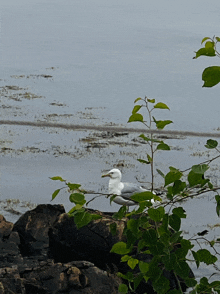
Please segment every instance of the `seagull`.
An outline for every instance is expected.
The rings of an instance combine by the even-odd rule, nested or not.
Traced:
[[[122,175],[120,170],[118,169],[112,169],[106,174],[102,175],[102,177],[110,177],[109,182],[109,194],[118,195],[112,200],[116,203],[120,205],[129,206],[137,205],[138,203],[130,199],[131,196],[137,193],[142,193],[140,192],[148,191],[137,184],[131,183],[121,182]],[[152,204],[155,201],[151,200]]]

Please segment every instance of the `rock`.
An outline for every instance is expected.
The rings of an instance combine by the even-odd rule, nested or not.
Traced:
[[[49,231],[50,247],[52,257],[57,262],[66,262],[75,260],[86,260],[91,262],[101,269],[105,270],[113,264],[118,264],[120,261],[120,256],[115,254],[110,253],[112,246],[123,239],[123,232],[125,224],[124,221],[114,221],[111,217],[106,214],[95,211],[93,212],[102,214],[102,219],[94,220],[86,226],[79,229],[78,230],[74,222],[74,218],[70,218],[66,213],[59,216],[53,226]],[[117,235],[113,236],[110,231],[110,224],[117,223],[118,227]]]
[[[17,266],[13,266],[12,268],[8,267],[2,268],[0,270],[0,293],[2,294],[11,293],[9,294],[18,293],[24,294],[26,293],[25,288],[23,281],[23,279],[21,279]]]
[[[49,245],[49,241],[48,232],[51,227],[54,223],[59,215],[65,212],[63,205],[53,205],[47,204],[45,205],[38,205],[35,209],[28,211],[21,216],[18,221],[14,224],[13,231],[18,233],[20,237],[20,251],[23,256],[29,256],[38,255],[43,260],[47,259],[47,254]]]
[[[0,238],[4,238],[3,239],[8,237],[9,236],[11,232],[13,227],[13,223],[9,222],[6,221],[3,215],[0,215]]]
[[[73,294],[77,293],[100,294],[118,293],[117,289],[121,281],[119,278],[110,275],[94,266],[92,263],[85,262],[83,266],[73,262],[65,264],[57,263],[45,264],[29,272],[24,274],[23,277],[25,280],[27,293],[36,293],[36,291],[42,291],[38,293],[64,293]]]
[[[0,268],[13,266],[15,264],[20,264],[24,261],[20,253],[19,244],[20,246],[20,240],[19,236],[17,232],[12,232],[13,227],[13,223],[9,222],[6,221],[4,217],[0,214]]]
[[[50,229],[54,237],[54,225],[60,223],[60,219],[65,219],[67,222],[61,222],[63,227],[70,220],[66,214],[62,205],[39,205],[34,209],[25,213],[14,225],[6,221],[3,216],[0,216],[0,294],[12,293],[31,294],[51,294],[55,293],[74,294],[84,293],[87,294],[101,294],[118,293],[117,289],[122,280],[116,276],[110,274],[88,261],[79,260],[73,261],[66,256],[66,262],[57,262],[50,258],[55,247],[50,248],[52,241],[48,234]],[[107,251],[107,244],[113,242],[115,237],[111,237],[109,229],[104,229],[107,224],[107,218],[104,225],[100,225],[106,233],[107,239],[106,244],[102,246]],[[74,233],[70,226],[67,226],[63,234]],[[99,231],[94,229],[97,234],[95,243],[97,243],[104,238],[98,235]],[[76,240],[77,234],[76,227],[74,232]],[[55,255],[59,256],[62,252],[58,251]],[[79,239],[83,239],[82,234]],[[71,220],[70,224],[74,225]],[[72,243],[68,243],[67,247]],[[94,231],[90,237],[94,234]]]
[[[118,293],[118,287],[122,280],[115,274],[119,271],[127,273],[126,263],[120,263],[121,256],[110,253],[112,246],[119,241],[124,241],[125,236],[122,234],[126,223],[122,220],[118,221],[112,219],[112,214],[89,210],[93,213],[102,215],[102,218],[94,220],[86,226],[79,229],[77,229],[73,218],[69,218],[62,205],[49,205],[47,204],[38,206],[34,209],[25,213],[14,225],[6,221],[3,216],[0,216],[0,294],[8,293],[35,294],[56,294],[60,293],[69,294],[114,294]],[[137,294],[146,293],[154,293],[150,283],[142,282],[136,291]],[[169,272],[165,273],[170,280],[174,288],[176,287],[175,277]],[[117,233],[113,236],[111,233],[110,224],[117,223]],[[145,255],[137,258],[150,261],[151,255]]]

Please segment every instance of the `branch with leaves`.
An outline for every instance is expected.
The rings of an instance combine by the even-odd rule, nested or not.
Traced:
[[[204,47],[195,52],[196,56],[192,58],[196,59],[201,56],[213,57],[218,56],[216,57],[220,57],[220,54],[217,49],[217,46],[220,41],[220,38],[214,36],[213,38],[207,37],[203,38],[201,44],[205,43],[204,44]],[[220,66],[212,66],[205,68],[202,74],[202,79],[204,82],[203,87],[212,87],[216,85],[220,82]]]

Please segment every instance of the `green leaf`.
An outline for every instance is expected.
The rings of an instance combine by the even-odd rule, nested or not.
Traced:
[[[210,167],[206,164],[198,164],[200,165],[196,165],[192,166],[192,171],[197,174],[204,174],[209,168]]]
[[[126,272],[126,274],[125,275],[119,272],[118,271],[117,276],[129,281],[132,282],[134,278],[134,276],[132,272]]]
[[[182,173],[177,169],[170,167],[170,172],[165,175],[165,186],[169,185],[171,183],[175,182],[176,180],[180,180],[181,176],[182,178]]]
[[[58,189],[54,191],[52,195],[52,200],[54,200],[56,196],[57,196],[60,191],[60,189]]]
[[[141,201],[143,202],[139,202],[139,206],[137,210],[136,209],[136,214],[140,214],[141,213],[147,208],[153,205],[151,203],[150,201]]]
[[[166,270],[170,271],[173,270],[174,266],[177,261],[177,255],[176,257],[175,253],[172,252],[172,253],[163,256],[162,260],[166,268]]]
[[[124,294],[128,293],[128,288],[126,284],[120,284],[118,290],[118,291],[120,294]]]
[[[139,261],[139,268],[141,272],[141,273],[146,274],[147,273],[149,268],[149,264],[147,262]]]
[[[139,220],[136,220],[131,218],[131,220],[130,218],[127,222],[127,229],[131,231],[136,234],[138,232],[139,228]]]
[[[192,250],[192,253],[197,266],[197,268],[199,268],[200,262],[199,257],[198,257],[196,252]]]
[[[170,149],[169,145],[165,144],[166,143],[162,143],[157,145],[157,150],[170,150]]]
[[[95,214],[91,214],[92,218],[92,220],[102,219],[101,218],[103,217],[101,215]]]
[[[185,280],[184,280],[186,284],[186,286],[190,288],[191,287],[195,287],[197,284],[197,280],[196,282],[195,278],[185,278]]]
[[[170,238],[170,242],[172,243],[176,243],[182,233],[182,231],[176,231],[178,232],[173,233],[171,237]]]
[[[118,212],[114,213],[112,217],[115,219],[119,219],[119,220],[123,218],[126,214],[127,210],[126,206],[122,206],[119,210]]]
[[[133,270],[139,262],[139,260],[131,257],[128,261],[127,263],[129,267]]]
[[[74,193],[70,195],[69,198],[70,202],[72,202],[76,204],[84,205],[86,202],[84,194],[80,193]]]
[[[143,122],[143,116],[141,114],[137,113],[133,114],[132,114],[129,119],[128,122],[135,122],[136,121]]]
[[[74,221],[78,229],[82,227],[87,225],[88,224],[92,221],[92,215],[89,213],[85,211],[78,211],[74,216]]]
[[[163,294],[167,293],[170,288],[170,284],[169,280],[162,275],[155,281],[153,281],[153,287],[155,292],[158,293]]]
[[[153,229],[150,229],[146,230],[143,234],[143,238],[146,243],[146,245],[154,245],[156,243],[157,239],[157,234],[155,230]]]
[[[137,159],[140,163],[149,164],[150,164],[150,162],[142,159]]]
[[[84,211],[83,207],[82,209],[83,205],[77,204],[75,206],[71,208],[68,212],[68,214],[70,217],[74,216],[75,212],[78,210]]]
[[[125,231],[125,233],[127,240],[127,248],[130,248],[134,246],[134,242],[135,244],[137,240],[137,233],[133,233],[132,231],[128,229],[128,230]]]
[[[188,175],[188,180],[190,187],[192,187],[198,185],[204,186],[208,181],[209,180],[204,179],[204,178],[203,174],[201,174],[195,173],[191,170]]]
[[[205,43],[205,48],[213,48],[214,50],[214,45],[216,44],[212,41],[209,41]]]
[[[181,218],[186,218],[185,210],[181,207],[176,207],[178,208],[174,208],[172,211],[172,213],[177,215]]]
[[[215,289],[218,289],[218,292],[220,290],[219,286],[220,288],[220,281],[212,281],[214,282],[210,283],[210,286]]]
[[[216,210],[217,215],[220,216],[220,195],[216,195],[215,198],[217,203]]]
[[[132,111],[132,113],[133,115],[137,113],[140,109],[142,106],[140,105],[135,105]]]
[[[212,48],[200,48],[196,53],[195,51],[196,55],[194,58],[195,59],[201,56],[209,56],[211,57],[216,56],[215,50]]]
[[[117,227],[116,223],[111,223],[110,226],[110,231],[113,237],[114,236],[117,234]]]
[[[156,209],[154,208],[149,208],[148,210],[148,214],[151,219],[157,222],[161,221],[161,220],[163,217],[165,213],[165,211],[164,207],[160,207]]]
[[[152,156],[151,158],[149,154],[147,154],[148,161],[151,162],[152,162]]]
[[[121,257],[121,262],[127,262],[131,257],[132,256],[126,255],[125,255]]]
[[[207,265],[212,264],[216,262],[218,260],[216,256],[212,255],[207,249],[201,249],[197,251],[197,256],[199,261],[202,262],[206,263]]]
[[[147,137],[143,134],[139,135],[139,137],[140,137],[144,140],[146,141],[159,143],[163,143],[163,141],[155,139],[152,139]]]
[[[180,194],[186,187],[186,183],[181,181],[182,180],[178,180],[174,181],[174,183],[172,189],[172,194],[175,195]]]
[[[80,188],[81,186],[82,185],[78,184],[67,183],[67,187],[68,186],[70,190],[76,190]]]
[[[180,241],[181,247],[176,250],[176,254],[179,260],[180,259],[185,259],[187,254],[188,254],[188,251],[192,249],[194,246],[189,240],[183,239]]]
[[[181,223],[181,221],[180,217],[176,214],[173,214],[169,216],[169,223],[172,228],[176,231],[179,231]]]
[[[58,180],[62,182],[66,182],[65,181],[62,177],[58,176],[53,177],[49,178],[52,180]]]
[[[163,255],[164,254],[165,246],[161,240],[159,241],[158,241],[153,245],[149,247],[151,253],[155,256],[159,255]]]
[[[140,202],[153,199],[155,195],[152,192],[148,191],[143,191],[145,192],[137,193],[135,194],[130,197],[133,200],[137,202]]]
[[[216,85],[220,82],[220,67],[218,66],[210,66],[212,67],[207,67],[203,72],[202,76],[202,80],[204,81],[203,87],[212,87]]]
[[[169,294],[182,294],[182,291],[180,290],[175,289],[171,290],[168,292],[166,293]],[[191,294],[193,293],[191,292],[190,292]]]
[[[165,121],[160,120],[155,122],[156,124],[157,129],[162,129],[167,125],[173,123],[171,120],[163,120]]]
[[[158,103],[153,107],[155,108],[164,109],[168,109],[169,111],[169,107],[164,103],[160,102]]]
[[[136,290],[143,278],[143,274],[142,273],[138,273],[140,274],[136,275],[136,278],[135,276],[133,283],[134,281],[134,290]]]
[[[134,103],[138,102],[140,100],[144,100],[140,97],[139,97],[135,99]]]
[[[165,176],[161,170],[157,169],[156,170],[158,173],[159,174],[164,178],[165,178]]]
[[[209,39],[210,41],[210,38],[208,37],[204,37],[201,42],[201,44],[207,40]]]
[[[110,196],[110,206],[111,204],[118,195],[114,195]]]
[[[205,147],[209,149],[212,149],[217,147],[218,146],[218,142],[215,140],[210,139],[208,140],[207,141]]]
[[[147,98],[147,101],[151,103],[155,103],[155,99],[151,99]]]
[[[129,250],[131,249],[127,248],[127,244],[124,242],[117,242],[119,243],[114,244],[110,252],[113,253],[114,253],[122,255],[128,254],[131,251]]]
[[[177,261],[174,266],[174,270],[176,273],[178,275],[183,278],[184,278],[184,279],[189,277],[190,269],[189,265],[185,262],[187,261],[178,260]]]

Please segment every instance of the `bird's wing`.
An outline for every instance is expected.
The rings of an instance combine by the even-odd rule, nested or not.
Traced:
[[[121,191],[121,196],[127,199],[129,199],[133,194],[140,193],[145,191],[147,190],[141,187],[137,184],[131,183],[123,183],[124,186],[122,190]]]

